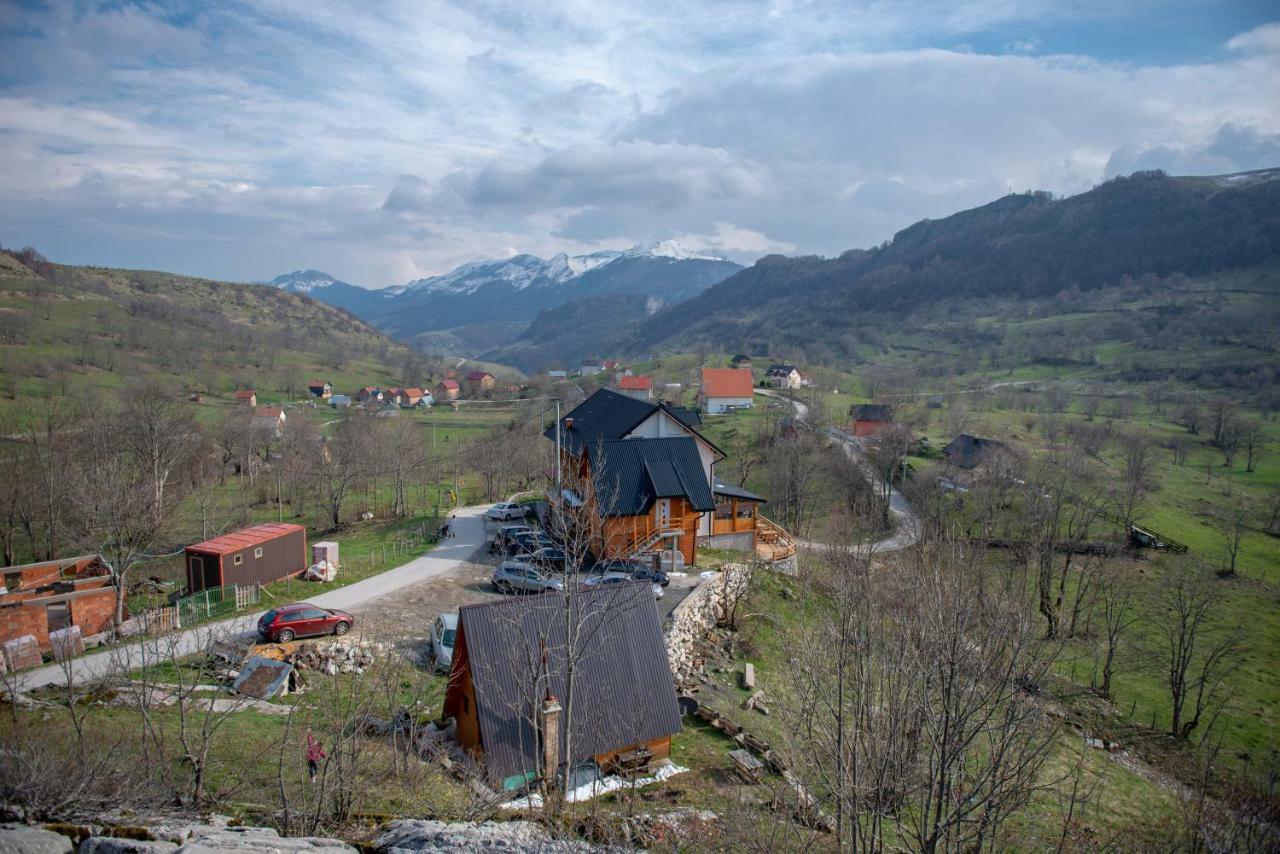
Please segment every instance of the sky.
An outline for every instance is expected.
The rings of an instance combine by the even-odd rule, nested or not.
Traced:
[[[1129,0],[717,0],[541,0],[534,2],[395,0],[220,2],[0,2],[0,246],[32,245],[55,261],[165,270],[237,281],[263,280],[294,269],[316,268],[363,287],[381,287],[447,271],[460,263],[517,254],[579,253],[668,239],[747,263],[767,253],[831,255],[884,242],[905,226],[1033,188],[1074,195],[1118,174],[1159,167],[1175,174],[1213,174],[1280,166],[1280,10],[1271,2]]]

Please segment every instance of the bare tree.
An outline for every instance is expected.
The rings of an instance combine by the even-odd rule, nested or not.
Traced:
[[[1240,420],[1238,432],[1240,443],[1246,453],[1246,471],[1250,473],[1255,471],[1257,463],[1265,452],[1267,443],[1267,437],[1261,420],[1256,418],[1249,418]]]
[[[1098,599],[1102,606],[1103,630],[1100,657],[1100,681],[1095,684],[1098,694],[1108,700],[1112,699],[1112,680],[1117,668],[1116,659],[1128,630],[1141,616],[1135,602],[1136,592],[1134,579],[1126,567],[1109,567],[1101,575],[1097,583]]]
[[[1115,493],[1115,503],[1125,525],[1132,525],[1142,510],[1147,496],[1154,482],[1153,472],[1155,463],[1152,443],[1146,435],[1134,432],[1119,436],[1118,444],[1123,466],[1123,477]]]
[[[1166,687],[1169,693],[1171,713],[1170,734],[1184,740],[1208,717],[1211,723],[1227,700],[1227,678],[1237,669],[1241,640],[1240,630],[1230,630],[1221,624],[1222,594],[1213,579],[1194,563],[1185,560],[1174,563],[1163,580],[1158,601],[1159,609],[1152,614],[1160,636]]]
[[[1222,542],[1222,561],[1219,571],[1224,575],[1235,575],[1240,551],[1244,536],[1249,526],[1251,514],[1249,506],[1243,496],[1238,495],[1226,499],[1214,515],[1214,523]]]

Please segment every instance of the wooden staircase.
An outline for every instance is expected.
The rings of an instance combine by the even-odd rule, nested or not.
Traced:
[[[783,528],[764,516],[757,514],[756,549],[758,559],[772,562],[789,558],[796,554],[798,548],[794,538]]]

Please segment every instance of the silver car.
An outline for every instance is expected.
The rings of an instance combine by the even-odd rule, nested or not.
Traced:
[[[458,613],[445,613],[437,617],[432,626],[431,635],[431,651],[432,665],[436,671],[448,674],[450,672],[458,622]]]
[[[592,575],[583,581],[584,586],[593,587],[627,583],[637,581],[630,574],[619,572],[607,572],[601,575]],[[651,588],[655,599],[661,599],[665,595],[662,586],[657,583],[652,583]]]
[[[495,520],[503,520],[524,518],[532,509],[530,505],[518,503],[499,502],[487,510],[484,514],[487,518]]]
[[[506,560],[495,571],[491,581],[498,592],[506,594],[517,593],[539,593],[561,590],[563,586],[561,581],[541,572],[531,564],[522,561]]]

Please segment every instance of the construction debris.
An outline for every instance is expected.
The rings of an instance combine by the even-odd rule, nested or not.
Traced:
[[[304,645],[297,649],[288,660],[297,667],[330,675],[341,673],[362,673],[375,662],[375,649],[359,644],[334,641],[326,643]]]
[[[247,660],[233,684],[232,690],[236,693],[262,700],[266,700],[287,692],[289,679],[293,669],[292,664],[260,656],[253,656]]]
[[[746,700],[742,704],[742,708],[749,711],[753,709],[765,715],[769,715],[769,710],[764,704],[765,694],[763,690],[755,692]]]

